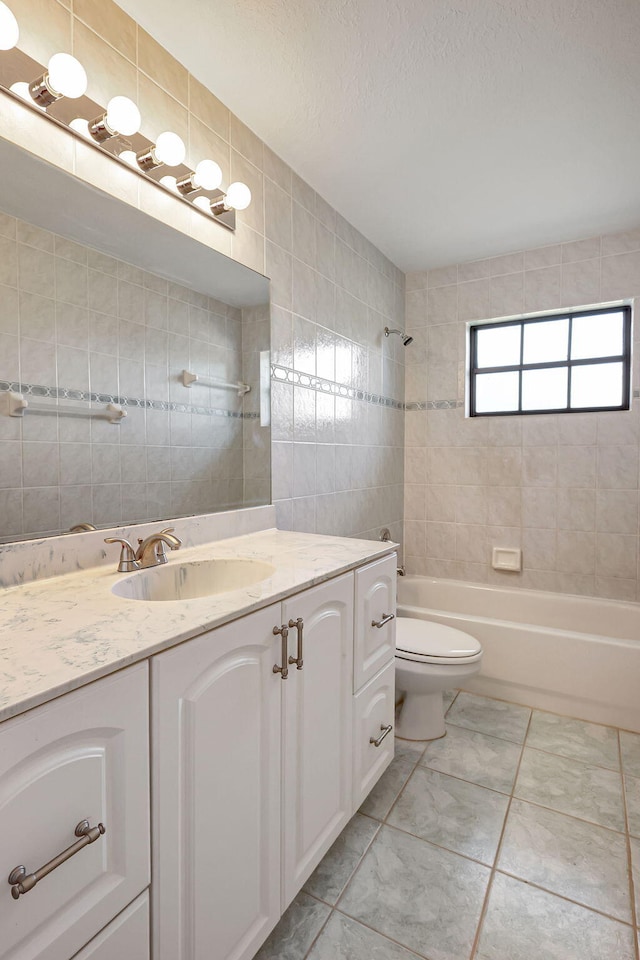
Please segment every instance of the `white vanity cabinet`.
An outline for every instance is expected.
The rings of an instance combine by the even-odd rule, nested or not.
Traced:
[[[9,720],[0,725],[0,812],[2,865],[0,883],[5,885],[0,898],[0,956],[3,960],[69,960],[149,885],[148,664],[142,663],[107,677]],[[28,888],[30,875],[76,843],[80,848],[45,877],[14,899],[7,877],[20,865],[25,866],[24,886]],[[74,831],[86,819],[91,829],[102,823],[106,832],[84,847]]]
[[[153,960],[205,960],[215,942],[215,960],[250,960],[351,815],[352,779],[351,731],[352,726],[353,575],[347,574],[227,625],[159,655],[152,659],[153,819],[154,871]],[[297,626],[288,625],[302,618],[301,650]],[[289,675],[282,679],[283,658]],[[295,661],[301,652],[302,669]]]
[[[283,622],[279,603],[214,630],[157,656],[152,659],[153,841],[154,850],[152,943],[154,960],[227,960],[252,957],[280,916],[281,728],[281,700],[284,683],[272,668],[281,658],[281,641],[272,629]]]
[[[303,619],[302,670],[291,664],[288,680],[283,685],[283,868],[283,910],[287,907],[348,821],[352,812],[352,673],[353,647],[353,574],[347,574],[286,600],[282,605],[284,624]],[[289,639],[293,657],[297,656],[297,628],[290,628]]]

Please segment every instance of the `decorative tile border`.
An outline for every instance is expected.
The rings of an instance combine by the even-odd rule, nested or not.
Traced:
[[[42,385],[3,381],[0,380],[0,391],[11,391],[38,398],[67,399],[77,401],[106,404],[111,403],[125,407],[142,409],[184,413],[242,419],[259,419],[260,413],[235,411],[222,408],[142,398],[134,398],[95,392],[52,387]]]
[[[440,400],[436,401],[415,401],[404,404],[404,409],[411,411],[442,410],[455,409],[464,406],[464,401],[458,400]]]
[[[271,379],[276,382],[285,382],[308,389],[342,398],[356,400],[400,410],[404,409],[405,405],[402,401],[357,389],[353,387],[323,378],[297,371],[292,368],[271,364]]]

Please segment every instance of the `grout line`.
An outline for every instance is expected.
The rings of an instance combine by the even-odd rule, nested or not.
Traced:
[[[559,759],[580,764],[584,766],[589,766],[615,774],[619,774],[622,768],[612,767],[607,767],[602,764],[595,763],[590,761],[582,760],[576,757],[572,757],[526,743],[526,748],[549,756],[553,756]]]
[[[470,960],[474,960],[476,956],[482,929],[488,908],[490,896],[504,837],[514,795],[515,788],[517,781],[524,752],[524,747],[529,731],[533,714],[533,711],[529,717],[526,731],[513,781],[511,792],[510,794],[496,851],[488,882],[486,891],[470,955]]]
[[[463,729],[468,730],[471,732],[480,734],[484,736],[500,740],[504,742],[515,744],[517,746],[524,746],[524,740],[520,741],[515,740],[502,736],[472,727],[466,726],[462,723],[457,722],[454,720],[449,719],[447,724]]]
[[[635,885],[633,873],[633,863],[626,791],[625,775],[623,770],[621,740],[618,731],[618,748],[621,767],[621,771],[620,775],[621,779],[624,819],[626,836],[628,883],[629,891],[631,916],[634,927],[634,947],[636,960],[640,960],[640,944],[637,930],[638,926],[638,916],[636,910],[635,889]]]

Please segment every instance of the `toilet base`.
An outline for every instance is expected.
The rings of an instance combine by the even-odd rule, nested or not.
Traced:
[[[399,716],[396,723],[396,735],[400,738],[410,740],[433,740],[443,737],[446,732],[444,714],[443,694],[439,691],[425,694],[411,693],[405,693],[404,700],[399,712]]]

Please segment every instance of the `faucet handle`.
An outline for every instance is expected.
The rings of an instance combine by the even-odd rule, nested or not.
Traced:
[[[117,572],[130,572],[139,569],[140,565],[136,558],[134,549],[128,540],[120,538],[105,538],[104,542],[108,544],[115,543],[121,544],[121,551]]]

